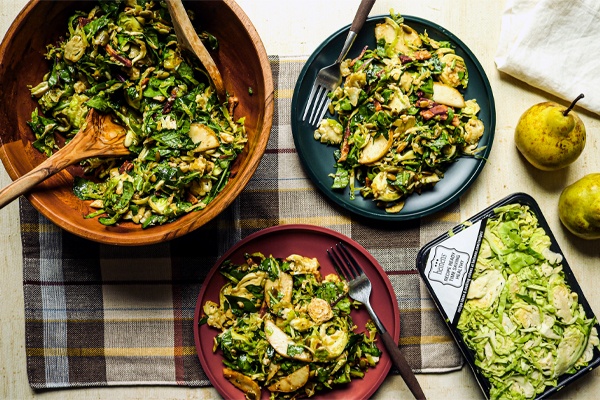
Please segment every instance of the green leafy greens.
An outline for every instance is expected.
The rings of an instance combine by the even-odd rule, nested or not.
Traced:
[[[482,149],[477,147],[484,132],[484,123],[477,118],[480,108],[476,100],[465,100],[458,88],[466,88],[468,84],[468,72],[464,60],[456,54],[451,43],[433,40],[425,33],[418,33],[406,24],[401,16],[393,14],[375,27],[377,47],[373,49],[365,48],[357,58],[343,61],[340,68],[344,83],[331,93],[329,111],[335,117],[323,119],[314,134],[315,140],[339,147],[334,152],[336,173],[329,175],[333,178],[332,189],[337,190],[349,188],[349,197],[354,200],[357,191],[365,198],[371,198],[389,213],[396,213],[402,210],[406,196],[433,186],[442,178],[449,165],[462,156],[472,156]]]
[[[203,306],[204,316],[200,321],[221,331],[215,338],[214,351],[221,350],[223,355],[224,374],[235,385],[246,392],[247,398],[260,397],[260,386],[266,387],[271,393],[272,398],[310,397],[319,392],[364,376],[366,371],[378,363],[381,352],[375,343],[376,329],[372,321],[367,322],[366,333],[356,333],[350,313],[352,308],[361,304],[349,300],[347,284],[334,274],[321,278],[318,260],[292,254],[285,259],[266,257],[259,253],[245,255],[246,262],[239,265],[227,261],[219,269],[228,282],[221,288],[219,304],[208,300]]]
[[[132,152],[128,157],[116,159],[89,159],[82,162],[87,179],[76,178],[73,191],[82,200],[93,200],[91,206],[96,209],[88,217],[100,216],[99,222],[108,226],[123,221],[131,221],[144,227],[166,223],[194,210],[201,210],[217,196],[229,179],[235,159],[242,151],[247,140],[243,118],[233,121],[234,98],[230,96],[228,104],[220,104],[203,68],[197,60],[187,58],[177,46],[176,37],[164,2],[130,0],[126,1],[101,1],[89,12],[76,11],[69,20],[65,39],[56,45],[49,45],[46,56],[52,66],[42,82],[29,90],[40,106],[32,114],[29,124],[36,137],[33,146],[48,157],[58,146],[57,134],[68,140],[80,130],[90,109],[112,114],[115,120],[128,130],[124,145]],[[217,46],[216,38],[203,31],[199,36],[213,49]]]
[[[490,395],[491,399],[530,399],[543,392],[549,386],[556,386],[560,375],[574,373],[592,360],[594,349],[600,345],[595,318],[588,318],[576,294],[569,287],[561,264],[562,256],[550,250],[550,238],[539,225],[537,218],[527,205],[509,204],[494,210],[495,216],[487,221],[481,248],[467,296],[457,327],[468,347],[473,350],[476,365],[491,384]]]

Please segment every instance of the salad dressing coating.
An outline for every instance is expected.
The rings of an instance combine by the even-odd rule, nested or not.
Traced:
[[[234,160],[242,151],[247,140],[243,119],[233,120],[234,97],[229,97],[228,104],[220,104],[204,69],[195,58],[189,58],[180,51],[167,9],[163,2],[142,0],[122,1],[101,1],[88,13],[77,11],[70,17],[65,38],[58,43],[49,45],[46,57],[52,64],[51,70],[44,76],[43,81],[29,90],[40,106],[32,114],[30,125],[36,137],[33,146],[50,157],[57,146],[59,135],[68,140],[78,132],[90,109],[112,114],[117,122],[128,130],[124,143],[131,153],[129,157],[116,159],[89,159],[82,162],[88,179],[75,178],[74,193],[83,200],[92,200],[91,206],[97,210],[86,217],[100,216],[99,223],[112,225],[122,221],[130,221],[145,227],[166,223],[194,210],[201,210],[216,197],[228,181]],[[205,32],[199,35],[208,46],[216,48],[217,39]]]
[[[480,109],[475,99],[465,100],[460,90],[468,87],[468,71],[463,58],[457,55],[449,42],[432,40],[426,32],[420,33],[403,23],[403,17],[393,14],[375,27],[376,49],[365,48],[357,58],[343,61],[340,68],[344,83],[330,94],[331,100],[329,111],[335,117],[322,119],[313,137],[323,143],[336,146],[334,154],[336,172],[332,175],[332,189],[349,189],[349,197],[354,200],[356,192],[375,201],[389,213],[396,213],[402,210],[406,196],[433,186],[443,178],[445,170],[460,156],[474,156],[479,151],[478,144],[484,132],[484,124],[476,117]]]
[[[221,351],[223,356],[224,376],[245,393],[247,398],[257,398],[256,387],[264,387],[271,392],[271,398],[310,397],[317,393],[365,376],[366,371],[378,364],[381,353],[375,342],[376,328],[372,322],[368,321],[365,333],[357,333],[350,312],[361,304],[348,298],[348,284],[333,273],[322,278],[318,259],[294,254],[282,259],[255,253],[245,255],[245,263],[237,265],[227,261],[220,268],[220,272],[228,281],[220,290],[219,304],[207,300],[203,306],[204,316],[200,322],[220,330],[214,341],[213,351]]]

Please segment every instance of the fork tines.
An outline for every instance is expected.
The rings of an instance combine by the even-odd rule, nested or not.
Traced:
[[[312,89],[308,99],[302,119],[303,121],[306,119],[308,112],[312,109],[309,118],[309,124],[315,126],[316,126],[323,117],[329,105],[330,100],[328,96],[330,92],[328,89],[322,86],[318,86],[315,84]]]
[[[364,274],[362,269],[354,259],[342,242],[340,242],[326,251],[330,257],[337,272],[348,281],[355,279]]]

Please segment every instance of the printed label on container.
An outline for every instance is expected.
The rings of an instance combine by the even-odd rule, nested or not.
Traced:
[[[451,324],[457,319],[464,303],[468,288],[468,284],[475,265],[485,225],[485,220],[479,220],[469,227],[441,242],[431,248],[425,268],[425,275],[434,294]]]

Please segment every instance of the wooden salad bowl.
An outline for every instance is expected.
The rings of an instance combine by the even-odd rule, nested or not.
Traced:
[[[219,49],[212,54],[224,80],[226,89],[240,100],[235,112],[235,119],[244,116],[248,140],[246,147],[239,157],[237,170],[223,190],[205,209],[185,215],[173,222],[144,229],[139,225],[129,222],[121,222],[113,226],[103,226],[96,218],[86,219],[83,217],[93,211],[88,201],[82,201],[73,194],[72,188],[74,176],[82,175],[81,167],[70,167],[48,179],[26,195],[30,203],[42,214],[58,226],[74,234],[97,242],[116,245],[145,245],[173,239],[199,228],[217,216],[232,203],[249,181],[259,164],[266,148],[272,124],[274,101],[273,79],[269,61],[260,37],[245,13],[233,0],[185,1],[185,6],[192,10],[203,29],[214,35],[219,40]],[[90,10],[95,3],[87,1],[53,1],[31,0],[19,14],[8,30],[0,47],[0,92],[2,99],[0,110],[0,157],[9,176],[14,180],[25,174],[45,160],[45,156],[31,146],[35,136],[27,124],[37,104],[30,94],[28,85],[36,86],[51,66],[45,59],[46,46],[66,33],[68,17],[76,10]]]

